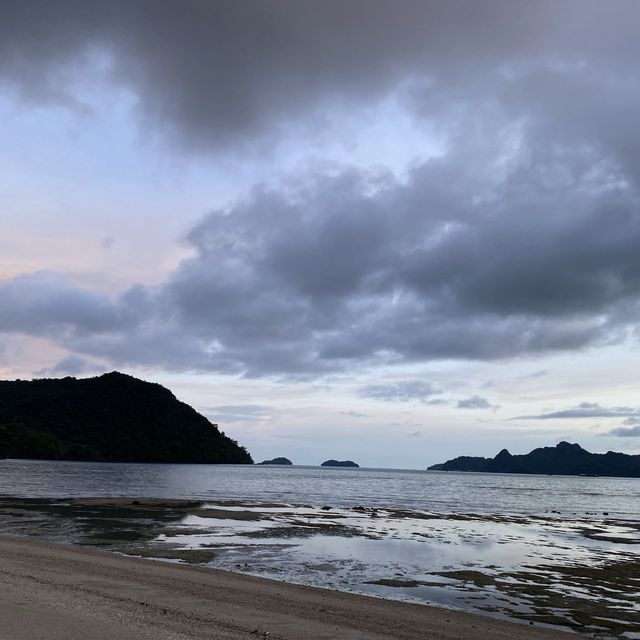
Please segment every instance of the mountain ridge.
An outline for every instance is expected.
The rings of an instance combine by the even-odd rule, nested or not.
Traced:
[[[563,475],[591,475],[619,477],[640,477],[640,455],[633,455],[609,451],[604,454],[590,453],[578,444],[562,441],[554,447],[543,447],[535,449],[527,454],[514,455],[504,448],[493,458],[460,456],[439,464],[430,466],[427,470],[448,471],[460,471]]]
[[[97,377],[78,379],[72,377],[6,381],[0,379],[0,458],[23,458],[123,462],[224,463],[253,463],[248,451],[222,432],[204,416],[185,403],[178,400],[170,390],[159,384],[144,381],[129,375],[114,371]]]

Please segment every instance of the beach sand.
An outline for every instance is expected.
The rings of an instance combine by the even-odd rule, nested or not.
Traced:
[[[213,569],[180,565],[127,557],[86,548],[51,544],[18,538],[2,537],[0,541],[0,639],[8,640],[127,640],[152,638],[156,640],[217,639],[312,639],[377,640],[387,639],[456,640],[528,640],[575,639],[578,635],[529,625],[512,623],[468,613],[421,605],[410,604],[328,590],[295,585]]]

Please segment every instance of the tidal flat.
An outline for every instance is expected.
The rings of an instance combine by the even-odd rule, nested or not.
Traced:
[[[203,565],[285,581],[414,602],[430,603],[538,625],[569,629],[594,637],[640,639],[640,522],[610,517],[603,513],[524,515],[457,514],[363,506],[345,507],[239,501],[168,500],[145,498],[93,498],[49,499],[0,497],[0,533],[102,548],[122,554],[172,562]]]

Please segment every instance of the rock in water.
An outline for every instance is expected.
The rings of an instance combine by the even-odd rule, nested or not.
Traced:
[[[356,463],[349,460],[344,461],[340,461],[332,459],[322,462],[321,466],[326,467],[351,467],[356,468],[360,466]]]
[[[293,464],[288,458],[284,457],[277,457],[270,460],[265,460],[257,464],[260,465],[291,465]]]

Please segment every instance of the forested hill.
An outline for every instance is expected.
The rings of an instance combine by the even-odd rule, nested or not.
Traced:
[[[190,406],[177,400],[169,390],[158,384],[146,382],[125,374],[113,372],[95,378],[77,379],[70,377],[59,379],[38,379],[31,381],[0,381],[0,457],[100,461],[198,463],[253,463],[250,454]]]
[[[624,477],[640,477],[640,455],[631,455],[609,451],[604,454],[596,454],[588,452],[577,444],[571,444],[567,442],[561,442],[554,447],[544,447],[536,449],[525,455],[513,455],[505,448],[493,458],[473,457],[462,456],[433,466],[428,470],[457,471],[567,475],[594,475]]]

